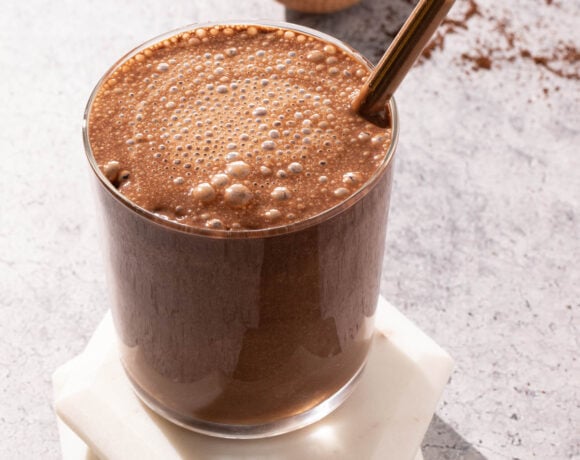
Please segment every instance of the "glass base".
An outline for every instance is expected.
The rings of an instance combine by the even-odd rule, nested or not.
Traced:
[[[315,423],[327,416],[335,410],[348,398],[355,388],[365,367],[364,363],[354,376],[339,390],[335,394],[316,406],[302,413],[283,419],[262,424],[248,425],[236,425],[216,423],[177,415],[161,407],[128,376],[137,395],[142,402],[157,414],[169,421],[188,430],[214,437],[236,439],[256,439],[276,436],[291,432]]]

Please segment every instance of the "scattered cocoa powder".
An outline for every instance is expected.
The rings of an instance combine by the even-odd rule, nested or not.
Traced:
[[[467,53],[462,53],[461,56],[462,60],[472,62],[472,69],[477,71],[478,70],[483,69],[487,70],[491,69],[492,65],[492,60],[487,56],[475,55],[471,55]]]
[[[481,13],[477,4],[474,0],[467,0],[467,10],[460,12],[458,17],[450,16],[443,20],[439,30],[431,41],[427,45],[423,51],[422,56],[425,59],[430,59],[436,50],[443,50],[445,45],[445,40],[447,35],[457,33],[459,29],[468,30],[468,22],[475,16],[481,16]]]
[[[525,59],[527,59],[544,68],[550,72],[562,78],[573,80],[580,80],[580,75],[578,72],[570,71],[565,71],[554,66],[555,62],[566,63],[571,65],[580,63],[580,52],[576,48],[569,44],[559,43],[550,56],[533,55],[531,51],[524,49],[520,51],[520,56]]]
[[[445,49],[446,39],[452,34],[461,34],[470,48],[459,54],[457,61],[459,65],[465,67],[466,73],[491,70],[516,61],[527,61],[533,63],[542,74],[539,78],[543,80],[543,75],[547,72],[564,79],[573,80],[580,80],[580,53],[576,45],[557,37],[558,30],[557,26],[542,19],[533,24],[515,25],[517,19],[513,10],[497,8],[486,10],[475,0],[466,0],[462,6],[452,11],[450,17],[444,20],[439,30],[424,50],[419,65],[432,58],[435,54]],[[481,21],[482,32],[469,40],[467,39],[472,21]],[[560,8],[559,4],[549,0],[545,0],[546,8]],[[533,42],[539,43],[543,50],[538,51],[534,48]],[[543,92],[548,95],[550,90],[546,87]]]

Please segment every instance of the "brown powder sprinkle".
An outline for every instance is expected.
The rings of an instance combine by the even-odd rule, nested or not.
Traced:
[[[472,69],[477,71],[478,70],[483,69],[487,70],[491,69],[492,65],[492,60],[487,56],[474,56],[467,53],[462,53],[461,58],[465,61],[471,61],[473,64]]]
[[[577,72],[567,72],[554,66],[554,62],[562,62],[571,64],[571,65],[580,63],[580,54],[577,49],[570,45],[559,43],[550,56],[533,55],[529,50],[521,50],[520,55],[522,58],[527,59],[544,68],[550,72],[562,78],[573,80],[580,80],[580,74]]]
[[[539,72],[548,72],[559,78],[571,80],[580,80],[580,54],[577,45],[557,36],[561,32],[556,25],[543,18],[541,13],[535,23],[517,24],[519,17],[510,9],[495,8],[488,10],[475,0],[466,0],[451,12],[450,17],[444,20],[439,30],[424,50],[419,65],[445,49],[447,38],[454,34],[461,34],[469,49],[458,54],[457,64],[466,68],[466,73],[491,70],[518,61],[525,61],[534,64]],[[484,31],[476,36],[470,32],[470,27],[474,21],[478,21],[477,25]],[[544,8],[560,8],[559,3],[546,0]],[[548,94],[550,90],[546,89],[543,94]],[[537,4],[538,10],[542,6]],[[471,39],[467,40],[470,33]]]
[[[459,29],[468,30],[468,22],[475,16],[481,16],[481,13],[477,4],[474,0],[469,0],[465,3],[467,4],[467,9],[460,12],[458,17],[450,16],[443,20],[439,30],[427,45],[423,51],[422,55],[424,59],[429,59],[432,57],[434,50],[443,50],[445,45],[445,39],[447,35],[457,33]]]

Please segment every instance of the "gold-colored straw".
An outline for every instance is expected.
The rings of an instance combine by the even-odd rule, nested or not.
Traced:
[[[353,104],[353,108],[362,116],[380,126],[388,125],[386,109],[386,104],[408,72],[454,3],[454,0],[420,0],[384,55],[367,80]]]

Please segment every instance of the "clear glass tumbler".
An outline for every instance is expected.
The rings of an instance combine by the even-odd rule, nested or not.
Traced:
[[[99,82],[86,106],[83,133],[86,152],[96,183],[112,299],[112,313],[119,338],[122,364],[137,394],[155,412],[185,428],[215,436],[237,438],[260,438],[285,433],[317,421],[338,407],[350,394],[363,369],[374,331],[374,315],[378,299],[398,125],[396,106],[391,100],[392,139],[384,161],[371,179],[344,202],[313,217],[290,225],[260,230],[232,231],[194,228],[163,219],[128,200],[106,179],[94,160],[88,134],[91,105],[100,86],[112,71],[143,49],[176,34],[210,24],[200,24],[170,32],[143,44],[120,59]],[[277,27],[316,37],[339,47],[370,67],[364,58],[340,41],[314,30],[292,24],[257,22],[258,26]]]

